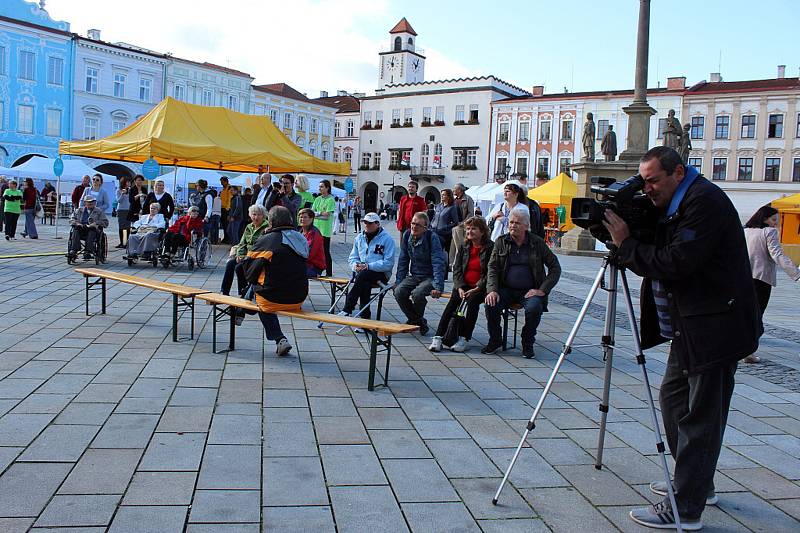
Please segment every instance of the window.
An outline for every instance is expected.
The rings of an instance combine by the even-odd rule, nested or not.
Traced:
[[[739,158],[738,172],[737,176],[737,180],[742,181],[752,181],[753,165],[753,158]]]
[[[383,111],[376,111],[375,116],[375,127],[377,128],[381,128],[383,123]]]
[[[546,174],[549,174],[549,158],[545,157],[539,157],[538,159],[537,172],[542,172]]]
[[[316,134],[318,130],[318,119],[314,118],[311,119],[310,133]]]
[[[304,137],[300,136],[299,135],[296,139],[296,143],[295,144],[300,147],[303,147],[305,143],[305,141]]]
[[[0,131],[4,130],[4,116],[5,106],[4,102],[0,99]],[[2,163],[2,157],[0,154],[0,166]]]
[[[126,121],[122,119],[114,119],[112,122],[112,134],[117,132],[123,129],[127,126]]]
[[[413,108],[405,108],[404,111],[404,124],[412,124],[413,122]]]
[[[203,89],[202,96],[202,105],[207,106],[214,106],[214,94],[212,90],[208,89]],[[273,122],[277,122],[276,118]]]
[[[504,143],[509,141],[509,136],[510,122],[500,122],[498,130],[498,142]]]
[[[46,136],[61,137],[61,129],[62,111],[58,109],[47,109],[46,114]]]
[[[794,158],[793,162],[792,181],[795,182],[800,182],[800,158]]]
[[[374,152],[373,167],[371,167],[375,170],[379,170],[381,166],[381,154],[380,152],[376,152],[375,154]]]
[[[712,179],[715,180],[722,181],[726,180],[727,174],[727,158],[713,158],[712,175]]]
[[[52,85],[63,86],[63,71],[64,63],[63,59],[55,57],[48,57],[48,77],[47,82]]]
[[[779,181],[779,177],[781,160],[780,158],[766,158],[765,169],[765,181]]]
[[[458,122],[464,122],[465,118],[464,120],[465,106],[463,105],[457,105],[455,108],[455,121]]]
[[[227,107],[231,110],[238,111],[239,107],[238,106],[238,97],[235,95],[228,95]]]
[[[702,166],[702,158],[688,158],[687,165],[693,167],[699,172],[701,172]]]
[[[347,137],[353,137],[354,135],[354,123],[352,120],[348,120],[347,125],[347,129],[346,131]]]
[[[401,166],[408,168],[410,165],[410,158],[411,154],[410,151],[403,151],[402,153]]]
[[[466,165],[471,168],[477,168],[477,149],[468,149],[466,159]]]
[[[97,68],[91,66],[87,66],[86,70],[85,91],[89,93],[98,93],[98,72]]]
[[[391,124],[394,125],[399,125],[400,123],[400,109],[398,108],[392,110],[392,120]]]
[[[756,126],[756,115],[742,115],[741,132],[741,138],[746,139],[750,139],[755,138]]]
[[[561,141],[569,141],[573,140],[573,130],[574,120],[563,120],[561,124],[562,128],[561,129]]]
[[[432,108],[430,107],[423,107],[422,120],[423,123],[431,123],[431,116]]]
[[[34,107],[29,105],[18,105],[17,124],[17,131],[20,133],[29,134],[33,134],[34,111]]]
[[[539,135],[539,141],[549,141],[551,137],[551,120],[544,120],[540,122]]]
[[[800,138],[800,112],[797,117],[796,132],[796,137],[799,138]]]
[[[496,173],[502,173],[506,175],[507,178],[507,175],[508,169],[506,168],[508,165],[508,161],[507,157],[497,157]]]
[[[278,111],[275,109],[270,109],[269,111],[269,115],[270,119],[273,123],[277,125],[278,119]]]
[[[440,143],[436,143],[434,146],[434,156],[441,156],[443,152],[443,148],[441,144]]]
[[[339,121],[336,121],[334,125],[334,136],[336,137],[340,137],[341,125]]]
[[[20,51],[19,54],[18,76],[20,79],[31,80],[35,80],[35,53],[28,51]]]
[[[6,49],[4,46],[0,46],[0,75],[5,75],[6,69]]]
[[[773,114],[769,116],[767,136],[769,138],[783,138],[783,115],[779,114]]]
[[[435,121],[438,122],[444,122],[445,119],[444,106],[436,106],[435,113]]]
[[[602,140],[605,134],[608,130],[609,122],[608,120],[598,120],[597,126],[596,139]]]
[[[663,139],[667,123],[667,119],[665,118],[661,118],[658,122],[658,131],[657,138],[659,139]]]
[[[420,159],[420,166],[424,168],[428,168],[429,164],[430,147],[426,142],[421,146]]]
[[[523,121],[519,123],[519,127],[518,142],[530,142],[530,121]]]
[[[726,115],[716,116],[715,135],[715,139],[729,139],[729,129],[730,117]]]
[[[470,104],[469,117],[469,122],[472,123],[478,123],[479,119],[479,109],[478,104]]]
[[[703,139],[704,135],[704,116],[695,116],[691,118],[691,122],[690,139]]]
[[[453,149],[453,160],[452,167],[463,167],[465,158],[463,149]]]
[[[305,116],[301,115],[298,115],[297,120],[297,131],[305,131]]]
[[[570,170],[571,163],[572,161],[570,157],[562,157],[559,161],[559,172],[562,173],[569,174]]]
[[[350,152],[345,152],[344,155],[345,162],[349,163],[347,164],[351,163],[352,159],[352,153]]]
[[[148,78],[140,78],[139,96],[139,100],[143,102],[151,102],[152,80]]]
[[[367,127],[371,127],[372,121],[371,117],[372,113],[369,111],[365,111],[362,116],[363,126]]]
[[[287,112],[285,113],[284,114],[284,121],[283,125],[284,129],[291,129],[292,127],[292,114],[288,112]]]
[[[400,164],[400,162],[401,152],[397,150],[392,150],[390,153],[390,166],[393,168],[398,168]]]
[[[97,139],[98,131],[98,119],[91,117],[86,117],[84,121],[84,140],[93,140]]]
[[[362,169],[368,169],[370,165],[371,155],[371,154],[366,152],[362,154],[361,165]]]
[[[185,87],[181,85],[175,85],[174,88],[173,92],[174,98],[178,100],[183,101],[185,100]]]
[[[316,146],[311,146],[309,149],[309,154],[312,156],[316,156]]]
[[[521,174],[528,174],[527,166],[528,168],[528,157],[517,157],[516,163],[516,167],[515,172]]]
[[[113,97],[124,98],[125,96],[125,91],[126,75],[121,73],[115,73],[113,80]]]
[[[340,158],[339,151],[337,150],[335,150],[333,156],[333,161],[336,162],[340,162]]]

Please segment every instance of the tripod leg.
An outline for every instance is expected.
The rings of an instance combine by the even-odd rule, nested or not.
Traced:
[[[656,448],[659,454],[668,492],[668,496],[676,523],[677,532],[682,533],[682,527],[665,453],[665,449],[656,412],[646,367],[645,357],[642,351],[639,334],[635,318],[634,310],[624,269],[620,273],[628,318],[632,333],[637,362],[641,369],[650,410],[652,427],[656,443]]]
[[[535,423],[543,404],[566,357],[571,351],[573,342],[582,323],[588,311],[588,309],[603,279],[608,263],[604,262],[597,275],[575,322],[570,332],[559,357],[551,373],[534,410],[533,414],[528,423],[525,431],[519,443],[508,467],[492,501],[493,505],[497,505],[501,491],[504,487],[530,432],[535,428]]]
[[[612,262],[608,269],[607,301],[602,342],[605,364],[604,385],[601,403],[599,404],[600,420],[595,468],[599,470],[602,466],[602,461],[607,419],[609,408],[610,386],[611,381],[616,315],[618,269]]]

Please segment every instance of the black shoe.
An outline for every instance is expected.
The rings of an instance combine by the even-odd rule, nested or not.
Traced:
[[[502,349],[502,342],[498,341],[494,342],[490,341],[481,351],[482,354],[495,354]]]
[[[115,248],[119,249],[123,249],[127,247],[126,245],[119,243],[121,244],[116,245]]]
[[[430,328],[426,322],[424,322],[419,325],[419,332],[421,336],[427,336],[430,330]]]
[[[522,353],[524,357],[530,359],[535,357],[534,347],[531,344],[530,346],[524,345],[522,348]]]

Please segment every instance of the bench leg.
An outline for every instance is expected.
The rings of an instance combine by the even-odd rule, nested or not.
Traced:
[[[508,321],[509,319],[509,314],[510,310],[505,308],[502,313],[503,325],[503,330],[502,347],[504,351],[507,349]]]
[[[514,323],[514,335],[513,339],[512,348],[516,348],[517,346],[518,328],[518,310],[516,309],[515,308],[513,317]]]
[[[101,309],[102,314],[106,314],[106,278],[101,278],[102,283],[101,284]]]
[[[374,391],[374,383],[376,368],[377,353],[378,339],[378,335],[376,331],[371,331],[370,334],[371,338],[370,347],[370,361],[369,365],[368,386],[369,391]]]
[[[386,292],[381,292],[380,296],[379,296],[377,309],[376,316],[376,320],[380,321],[381,319],[382,308],[383,302]]]
[[[388,377],[390,364],[391,350],[391,335],[387,336],[386,353],[386,357],[387,357],[384,376],[384,386],[388,386]]]
[[[173,334],[172,338],[173,342],[178,342],[178,295],[173,293]]]
[[[86,316],[90,316],[89,309],[89,278],[88,276],[84,276],[85,280],[85,312]]]
[[[228,311],[230,317],[229,346],[229,350],[232,351],[235,349],[236,321],[237,309],[229,306]]]
[[[195,300],[193,296],[191,298],[191,302],[190,306],[191,310],[191,318],[190,335],[190,339],[194,340],[193,339],[195,331],[195,305],[194,307]]]
[[[217,304],[213,304],[212,317],[212,353],[216,354],[217,352],[216,348],[217,332],[217,323],[218,311]]]

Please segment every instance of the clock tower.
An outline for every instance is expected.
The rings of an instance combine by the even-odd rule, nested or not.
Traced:
[[[424,81],[424,66],[425,56],[418,52],[416,48],[417,34],[411,26],[404,16],[390,31],[390,51],[380,52],[379,91],[388,85],[420,82]]]

